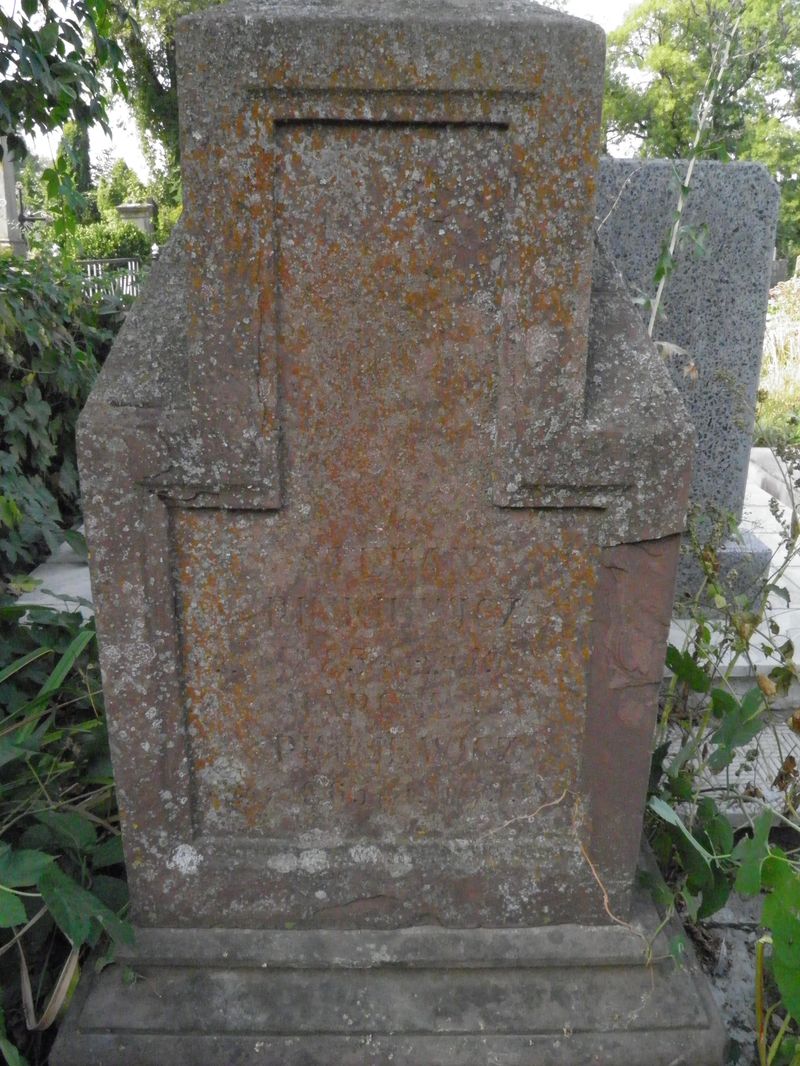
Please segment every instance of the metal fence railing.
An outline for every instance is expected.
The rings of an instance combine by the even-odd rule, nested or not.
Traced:
[[[84,271],[84,289],[90,295],[124,296],[133,297],[139,295],[141,280],[141,266],[139,258],[115,258],[111,259],[90,259],[78,260]]]

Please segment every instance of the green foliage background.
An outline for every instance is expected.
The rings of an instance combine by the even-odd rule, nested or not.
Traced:
[[[122,19],[119,24],[119,32],[128,62],[127,71],[130,101],[142,136],[143,147],[147,155],[151,139],[159,144],[165,161],[165,175],[174,179],[179,172],[180,153],[178,119],[175,30],[177,21],[180,17],[207,9],[222,0],[138,0],[135,21]],[[149,162],[154,171],[159,169],[156,155],[150,150]]]
[[[719,44],[741,13],[730,61],[716,97],[707,135],[700,147],[703,158],[751,160],[765,164],[781,186],[781,207],[777,245],[782,254],[795,257],[800,251],[800,4],[795,0],[645,0],[633,9],[621,27],[609,35],[604,121],[609,144],[634,137],[643,156],[679,158],[689,155],[696,127],[697,109]]]
[[[153,239],[130,222],[121,221],[117,219],[77,226],[68,239],[67,247],[72,254],[79,258],[100,259],[129,258],[149,259]]]
[[[5,932],[4,947],[15,947],[9,937],[24,930],[24,957],[15,950],[0,951],[0,1054],[7,1064],[45,1063],[55,1030],[35,1031],[27,1021],[19,970],[25,967],[35,990],[33,1007],[39,1018],[54,995],[54,1010],[63,1003],[66,988],[58,989],[58,976],[65,962],[79,969],[79,952],[84,945],[97,946],[104,932],[115,942],[131,942],[131,928],[118,917],[128,904],[93,622],[84,622],[79,613],[13,605],[0,594],[0,785],[0,928]]]
[[[61,534],[79,515],[79,494],[75,453],[75,423],[111,341],[114,319],[100,314],[100,302],[85,298],[80,270],[55,256],[30,259],[0,258],[0,510],[0,577],[23,571],[36,562],[44,548],[55,549],[61,541]]]
[[[124,203],[145,203],[150,197],[150,192],[124,160],[120,160],[114,162],[107,172],[100,175],[97,184],[96,198],[98,210],[104,218],[117,218],[114,208]]]

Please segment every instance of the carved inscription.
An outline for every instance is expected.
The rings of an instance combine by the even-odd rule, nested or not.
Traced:
[[[577,774],[574,738],[582,728],[591,592],[597,563],[580,518],[499,509],[491,501],[508,196],[504,132],[491,126],[300,123],[280,128],[275,237],[279,287],[279,350],[285,505],[277,512],[254,514],[177,510],[172,520],[197,831],[286,837],[315,830],[344,837],[457,836],[477,832],[573,785]]]

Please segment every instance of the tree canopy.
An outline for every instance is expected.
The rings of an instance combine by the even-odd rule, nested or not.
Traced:
[[[149,195],[148,191],[136,174],[124,160],[119,159],[114,162],[105,174],[100,175],[97,186],[97,205],[101,215],[115,217],[114,209],[122,203],[141,203],[148,199]]]
[[[57,160],[41,172],[57,234],[63,234],[86,206],[80,190],[89,186],[87,130],[97,122],[107,128],[106,103],[112,90],[124,91],[123,54],[114,36],[113,0],[23,0],[0,10],[0,157],[6,146],[19,158],[27,154],[25,136],[66,129]]]
[[[644,0],[633,9],[621,27],[609,35],[605,120],[607,141],[618,144],[633,137],[642,155],[679,158],[688,154],[695,134],[698,106],[710,75],[713,79],[720,47],[734,31],[729,60],[718,88],[700,152],[706,158],[754,160],[766,164],[782,188],[782,201],[778,240],[781,251],[796,255],[800,248],[800,1],[790,0]]]
[[[24,136],[58,129],[68,121],[83,129],[97,122],[105,122],[106,87],[102,78],[107,73],[114,87],[122,90],[122,51],[113,36],[112,6],[109,0],[62,0],[57,5],[49,0],[22,0],[19,5],[12,5],[10,14],[0,7],[0,136],[6,139],[8,147],[24,155]]]
[[[175,178],[179,172],[180,150],[179,143],[175,48],[175,29],[177,21],[181,16],[206,9],[222,0],[137,0],[136,21],[124,20],[120,25],[121,36],[128,62],[127,69],[131,105],[144,142],[143,146],[153,169],[158,169],[152,143],[160,145],[167,174]]]

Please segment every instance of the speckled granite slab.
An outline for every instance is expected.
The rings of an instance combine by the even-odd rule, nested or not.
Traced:
[[[682,223],[696,240],[685,238],[679,245],[674,268],[664,290],[663,313],[657,323],[655,337],[683,349],[664,359],[696,430],[698,442],[690,501],[703,514],[726,513],[741,518],[754,422],[779,202],[779,190],[766,168],[755,163],[701,161],[695,167]],[[656,265],[671,228],[684,163],[662,160],[624,160],[605,157],[601,160],[597,212],[602,234],[622,274],[635,293],[651,296]],[[721,554],[721,569],[737,592],[753,592],[770,559],[770,551],[754,537],[747,537],[744,544],[731,543]],[[688,557],[680,562],[678,593],[691,595],[701,582],[700,569]]]
[[[79,453],[106,695],[134,917],[145,944],[230,944],[201,964],[150,968],[164,1010],[122,998],[101,983],[81,1015],[130,1034],[129,1061],[163,1063],[177,1053],[255,1062],[259,1040],[273,1062],[359,1061],[364,1048],[333,1031],[351,1007],[362,1035],[406,1062],[476,1063],[509,1045],[510,1062],[555,1062],[573,1002],[594,1015],[584,1046],[610,1025],[613,1051],[655,1048],[633,1007],[651,987],[640,958],[620,985],[584,974],[596,929],[629,912],[678,547],[688,492],[693,434],[678,397],[607,254],[593,241],[604,39],[597,27],[518,0],[363,3],[241,2],[184,20],[178,40],[186,218],[128,319],[82,419]],[[427,975],[375,971],[354,979],[346,965],[264,977],[232,965],[246,930],[303,932],[324,931],[334,955],[349,939],[433,925],[443,931]],[[501,950],[475,973],[453,973],[444,943],[469,953],[487,930],[515,930],[539,944],[543,928],[581,925],[564,981],[556,1032],[530,1003],[548,983],[542,971],[520,975]],[[440,1040],[428,1000],[440,989],[450,1026]],[[706,1045],[707,1029],[679,1009],[676,1026]],[[204,1019],[214,1018],[222,1051],[201,1051]],[[91,1053],[121,1063],[117,1037]],[[281,1035],[272,997],[294,1011]],[[247,1002],[251,1029],[241,1034],[238,1002]],[[508,999],[518,976],[530,995]]]

